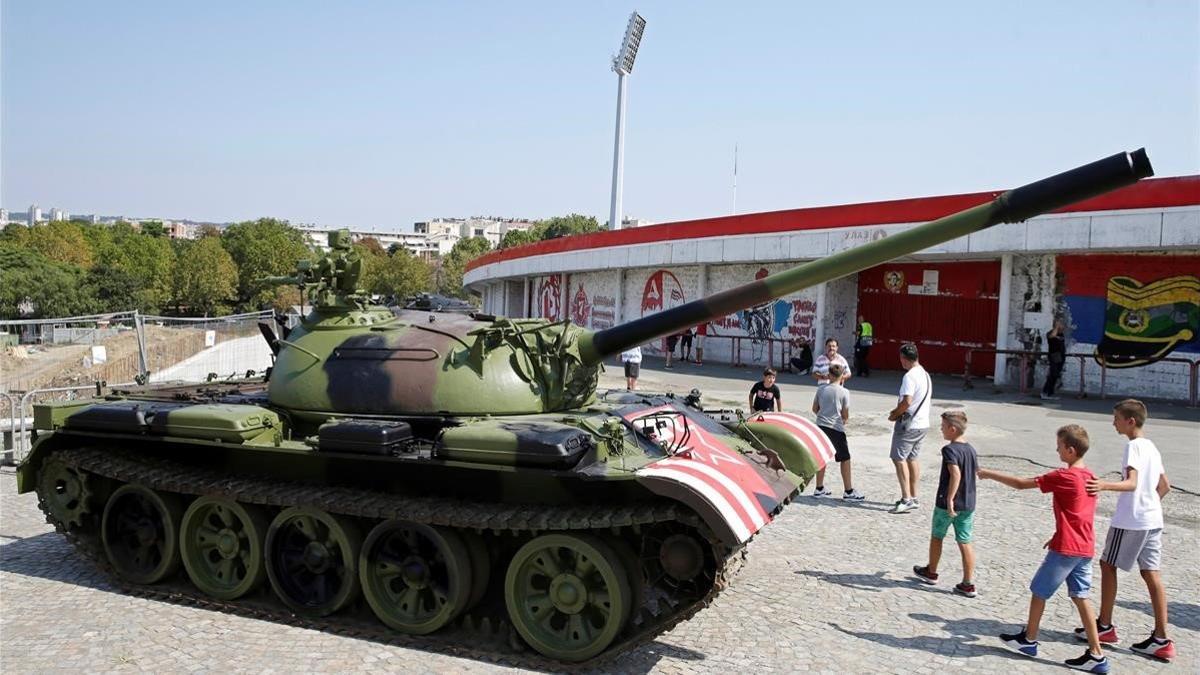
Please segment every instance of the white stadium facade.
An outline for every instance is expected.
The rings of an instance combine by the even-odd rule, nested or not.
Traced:
[[[850,358],[857,315],[873,323],[876,339],[868,360],[873,368],[898,368],[897,348],[904,341],[916,342],[926,367],[935,372],[994,377],[998,383],[1041,382],[1043,364],[1027,352],[1045,352],[1045,336],[1055,317],[1066,320],[1068,357],[1063,379],[1065,392],[1116,393],[1196,402],[1200,336],[1200,175],[1152,179],[1026,222],[1002,225],[709,323],[704,360],[728,363],[784,365],[794,339],[802,335],[818,344],[834,336]],[[598,330],[736,286],[780,270],[885,237],[984,202],[999,193],[987,192],[717,217],[577,236],[495,251],[472,262],[463,280],[491,315],[568,320]],[[643,347],[651,354],[662,352],[662,341]]]

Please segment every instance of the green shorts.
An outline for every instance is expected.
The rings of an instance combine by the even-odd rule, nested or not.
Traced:
[[[957,512],[954,518],[950,518],[946,509],[936,507],[933,514],[931,537],[938,539],[944,539],[952,523],[953,524],[956,542],[962,544],[970,543],[972,539],[973,527],[973,511],[963,511]]]

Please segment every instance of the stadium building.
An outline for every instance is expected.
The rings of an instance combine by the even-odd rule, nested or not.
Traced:
[[[897,347],[906,340],[918,344],[923,362],[931,371],[995,378],[998,383],[1042,382],[1045,360],[1008,352],[1041,352],[1055,316],[1066,320],[1068,357],[1063,377],[1065,391],[1107,392],[1196,401],[1200,337],[1200,175],[1149,180],[1023,223],[1004,224],[710,323],[704,360],[751,364],[784,364],[793,340],[801,335],[819,345],[828,337],[838,338],[847,357],[851,359],[856,316],[862,314],[874,325],[875,345],[869,356],[871,368],[898,369]],[[749,282],[780,270],[902,232],[917,225],[988,201],[1000,193],[986,192],[719,217],[577,236],[496,251],[471,262],[463,283],[482,298],[484,312],[505,316],[568,319],[598,330]],[[662,342],[643,348],[661,354]]]

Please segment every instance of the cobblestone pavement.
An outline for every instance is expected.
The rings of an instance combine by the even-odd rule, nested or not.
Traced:
[[[909,579],[911,566],[925,561],[939,446],[925,447],[922,509],[902,516],[885,513],[898,488],[884,449],[887,435],[869,419],[878,412],[861,400],[850,428],[856,487],[868,493],[867,502],[853,506],[834,499],[801,498],[751,542],[747,564],[713,605],[651,643],[607,663],[606,671],[663,673],[777,671],[929,673],[950,668],[965,672],[1049,672],[1084,649],[1070,633],[1078,623],[1076,612],[1062,592],[1048,603],[1042,631],[1042,660],[1032,660],[1004,651],[995,636],[1022,624],[1028,607],[1028,583],[1043,555],[1041,545],[1054,530],[1049,497],[1033,491],[1017,492],[988,481],[980,482],[975,531],[980,597],[968,600],[949,592],[961,571],[957,547],[947,542],[938,586],[924,586]],[[11,468],[0,472],[0,667],[5,673],[54,671],[257,672],[475,672],[513,670],[443,652],[418,650],[122,594],[74,553],[65,540],[44,523],[33,495],[16,495]],[[1165,499],[1164,576],[1170,600],[1171,633],[1181,656],[1171,665],[1148,660],[1120,647],[1109,652],[1116,671],[1200,673],[1200,497],[1177,491]],[[1144,638],[1153,624],[1145,588],[1138,576],[1121,573],[1115,619],[1124,645]],[[980,425],[981,465],[1028,476],[1043,472],[1036,459],[988,457],[1008,453],[991,442],[1005,437],[1002,429]],[[1030,426],[1027,409],[996,404],[1013,429]],[[1116,496],[1106,494],[1095,526],[1102,539]],[[842,485],[834,470],[826,481],[836,494]],[[1094,598],[1098,599],[1099,571],[1094,571]],[[873,408],[886,407],[883,395]]]

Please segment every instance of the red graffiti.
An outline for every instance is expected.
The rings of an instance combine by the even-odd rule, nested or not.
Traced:
[[[592,308],[583,285],[580,285],[572,301],[571,312],[571,317],[574,322],[582,326],[588,326]]]
[[[538,293],[542,317],[552,321],[560,320],[561,288],[561,275],[555,275],[545,276],[539,286]]]
[[[686,296],[680,283],[673,273],[665,270],[658,270],[648,278],[643,291],[641,310],[643,316],[679,306],[686,302]]]

